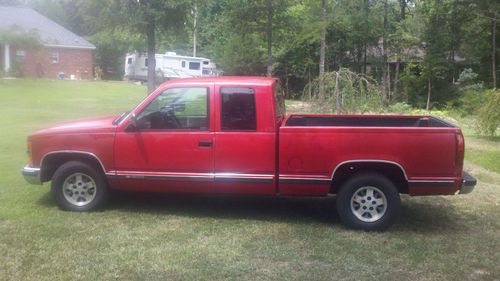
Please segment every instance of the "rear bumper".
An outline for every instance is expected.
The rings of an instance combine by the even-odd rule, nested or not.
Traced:
[[[24,178],[28,183],[37,185],[41,185],[42,183],[40,177],[40,168],[35,168],[27,166],[25,166],[22,170],[21,172]]]
[[[477,180],[467,172],[462,172],[462,184],[460,188],[459,194],[467,194],[472,192],[474,188],[477,183]]]

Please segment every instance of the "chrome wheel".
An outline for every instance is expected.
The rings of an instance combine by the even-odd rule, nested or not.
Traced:
[[[71,204],[78,206],[84,206],[90,203],[95,198],[96,194],[96,184],[94,180],[89,176],[83,173],[73,173],[66,178],[63,184],[63,190],[64,198]]]
[[[387,208],[387,199],[383,192],[379,189],[375,187],[371,186],[363,186],[358,189],[352,196],[350,202],[351,210],[354,215],[360,220],[364,222],[374,222],[378,220],[383,217],[386,212]]]

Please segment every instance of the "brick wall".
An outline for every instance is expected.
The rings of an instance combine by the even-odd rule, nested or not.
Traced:
[[[34,50],[30,49],[14,48],[11,48],[11,64],[16,60],[21,67],[23,77],[32,77],[53,79],[57,79],[60,73],[64,73],[65,79],[69,79],[71,75],[75,75],[75,79],[84,79],[88,80],[93,79],[93,59],[92,50],[86,49],[58,48],[45,48]]]

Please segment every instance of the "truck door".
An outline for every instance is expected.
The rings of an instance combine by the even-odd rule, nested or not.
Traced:
[[[269,95],[265,95],[265,87],[258,87],[233,85],[215,85],[216,118],[215,151],[214,159],[215,163],[215,178],[216,192],[221,193],[263,194],[275,194],[275,151],[276,135],[272,127],[266,125],[266,116],[262,113],[273,107],[271,101],[270,108],[256,107],[264,102]]]
[[[165,89],[152,101],[136,114],[136,126],[129,125],[117,130],[115,142],[115,156],[116,176],[120,182],[118,186],[124,189],[176,192],[214,192],[213,161],[213,147],[214,137],[213,126],[214,122],[210,115],[212,108],[213,84],[198,84],[194,86],[177,86]]]

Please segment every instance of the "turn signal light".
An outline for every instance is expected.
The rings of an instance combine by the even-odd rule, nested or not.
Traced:
[[[32,145],[31,141],[28,141],[27,144],[27,151],[28,163],[31,167],[33,161],[32,156]]]

